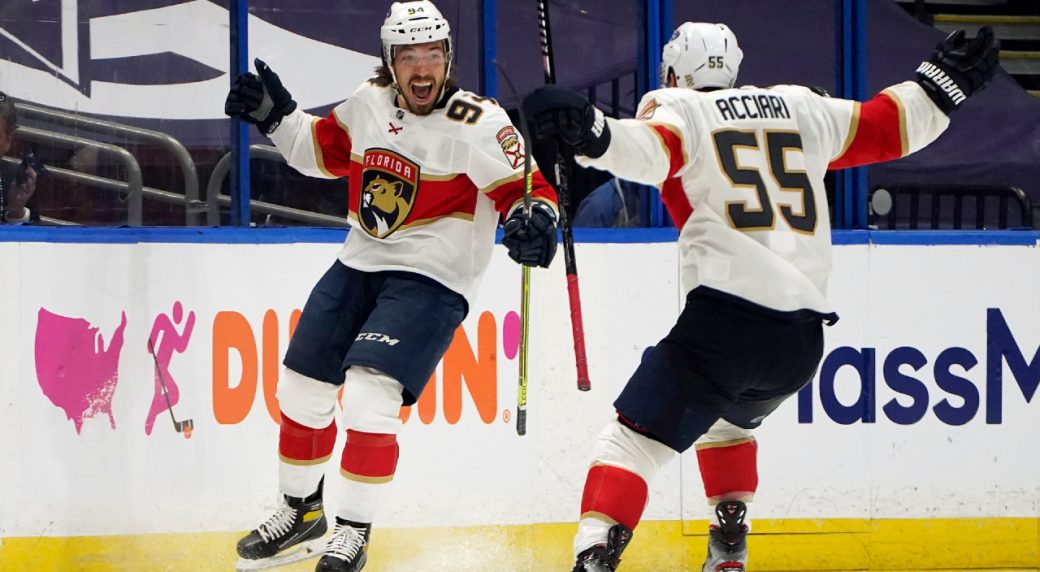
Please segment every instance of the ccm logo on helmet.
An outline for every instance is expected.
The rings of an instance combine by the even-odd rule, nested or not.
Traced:
[[[432,31],[436,29],[436,27],[432,25],[426,25],[426,26],[411,28],[408,31],[408,33],[414,33]]]

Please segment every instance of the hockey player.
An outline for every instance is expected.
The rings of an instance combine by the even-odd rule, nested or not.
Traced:
[[[257,59],[256,73],[238,76],[226,100],[226,114],[253,123],[272,140],[291,166],[306,175],[329,178],[348,177],[351,229],[339,256],[313,289],[288,348],[276,395],[280,404],[279,481],[284,502],[271,517],[237,543],[241,568],[265,567],[305,558],[327,530],[322,498],[324,462],[331,456],[337,435],[335,417],[337,393],[342,386],[343,426],[347,435],[339,467],[335,528],[315,569],[356,572],[365,566],[370,533],[381,493],[396,473],[400,406],[414,404],[466,314],[490,258],[500,216],[506,219],[505,243],[512,258],[525,265],[548,267],[556,251],[556,195],[533,164],[533,205],[528,219],[523,212],[523,140],[495,101],[456,88],[451,76],[452,46],[448,24],[431,1],[393,2],[381,30],[383,64],[371,79],[323,119],[302,112],[274,72]]]
[[[679,247],[686,304],[671,332],[646,356],[615,401],[618,417],[598,435],[581,502],[581,520],[574,542],[575,572],[614,571],[647,503],[648,483],[665,463],[694,444],[706,493],[717,517],[710,527],[705,572],[736,572],[745,570],[749,524],[745,511],[758,485],[754,429],[784,400],[810,381],[823,355],[822,324],[837,320],[826,295],[831,239],[823,180],[825,171],[900,158],[925,147],[947,128],[950,115],[970,96],[985,87],[995,73],[998,47],[991,30],[983,28],[972,42],[961,31],[946,38],[917,70],[916,80],[894,85],[865,103],[828,98],[799,86],[733,88],[742,57],[735,35],[723,24],[686,23],[679,27],[663,50],[662,81],[667,87],[644,95],[637,119],[608,120],[580,94],[551,85],[533,93],[524,103],[541,136],[553,136],[575,153],[580,164],[608,170],[619,178],[661,186],[663,199],[680,231]]]

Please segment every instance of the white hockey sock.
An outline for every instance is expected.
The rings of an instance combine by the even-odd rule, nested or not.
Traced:
[[[615,523],[606,521],[599,518],[587,517],[581,519],[579,523],[578,531],[574,538],[573,543],[574,555],[575,557],[582,552],[587,549],[598,544],[606,544],[609,530]]]

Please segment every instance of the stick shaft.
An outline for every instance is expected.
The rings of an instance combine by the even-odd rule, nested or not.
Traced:
[[[516,430],[518,435],[522,436],[526,434],[528,374],[528,361],[530,306],[530,290],[531,278],[530,267],[522,265],[520,318],[521,324],[519,351],[518,390],[516,420]],[[532,203],[533,175],[532,170],[530,140],[528,136],[526,119],[521,105],[518,110],[521,135],[524,142],[524,180],[523,213],[526,223],[530,222]],[[507,74],[499,67],[501,73],[515,96],[515,89]],[[496,68],[499,62],[494,61]]]
[[[530,310],[530,267],[524,265],[522,269],[521,300],[521,313],[519,359],[519,377],[516,420],[516,427],[517,435],[526,435],[528,374],[529,323]]]
[[[179,425],[172,411],[172,405],[169,399],[168,393],[163,375],[155,353],[152,339],[148,338],[148,346],[149,352],[153,358],[156,374],[159,379],[163,395],[167,404],[171,419],[176,429]]]
[[[559,194],[560,226],[562,230],[573,341],[577,374],[577,385],[579,390],[588,391],[591,387],[588,371],[582,312],[572,229],[568,214],[570,200],[569,189],[569,172],[563,156],[554,142],[553,152],[555,159],[555,172]],[[556,80],[548,0],[538,0],[539,29],[541,42],[544,75],[546,83],[553,84]]]
[[[546,84],[555,84],[556,82],[551,35],[550,30],[549,12],[547,0],[538,0],[538,6],[539,28],[545,80]]]

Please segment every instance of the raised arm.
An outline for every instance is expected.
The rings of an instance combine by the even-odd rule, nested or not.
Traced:
[[[256,125],[261,133],[270,137],[290,166],[305,175],[323,178],[337,178],[349,174],[351,143],[349,131],[344,120],[345,104],[337,107],[325,118],[319,118],[299,110],[296,103],[277,75],[262,61],[258,59],[254,63],[258,74],[246,73],[236,78],[225,103],[225,114]]]
[[[897,159],[922,149],[936,139],[948,127],[950,114],[957,110],[969,97],[985,88],[996,72],[999,44],[989,27],[983,27],[974,39],[966,41],[963,31],[954,32],[937,45],[931,57],[917,68],[917,81],[908,81],[890,87],[869,101],[852,104],[846,137],[839,153],[829,165],[829,169],[838,169]],[[839,100],[831,100],[830,107],[845,105]]]

